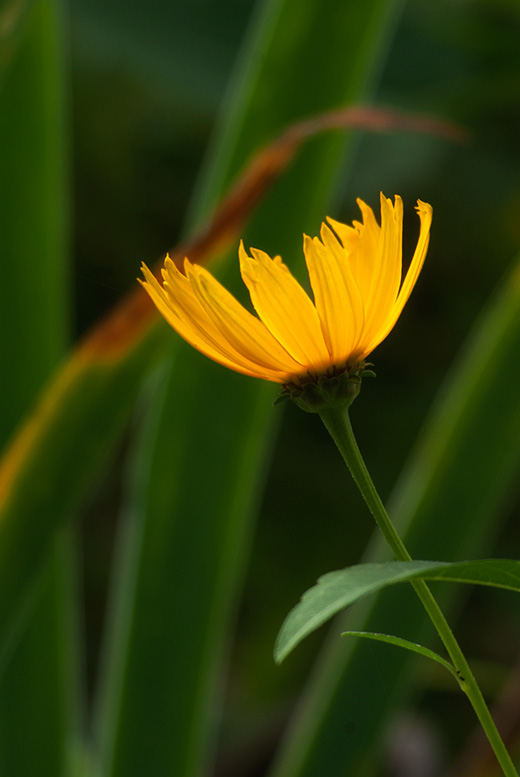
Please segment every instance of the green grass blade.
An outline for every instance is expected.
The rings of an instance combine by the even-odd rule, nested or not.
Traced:
[[[285,126],[297,119],[363,100],[369,94],[386,51],[388,41],[402,3],[398,0],[372,0],[365,4],[325,0],[319,5],[313,2],[265,0],[244,42],[227,103],[217,126],[207,163],[192,210],[191,222],[200,222],[254,150],[261,147]],[[297,183],[305,186],[309,200],[308,211],[321,213],[323,203],[330,199],[330,179],[334,172],[331,157],[322,171],[323,182],[311,187],[296,174],[277,183],[281,198],[290,203]],[[271,201],[264,206],[264,215],[259,217],[263,230],[270,215],[275,214],[274,222],[279,228],[279,215]],[[295,228],[301,231],[302,223],[309,218],[305,210],[296,213]],[[318,142],[316,149],[306,149],[305,154],[310,158],[320,155]],[[278,51],[268,63],[263,59],[267,46],[271,52]],[[336,152],[344,147],[344,138],[337,137]],[[285,207],[284,218],[293,218],[293,209]],[[344,86],[331,98],[331,93],[339,82]],[[321,81],[323,71],[329,74],[329,84]],[[276,116],[271,109],[272,101],[279,103]],[[287,62],[298,63],[298,67],[286,67]],[[307,50],[301,52],[303,39]]]
[[[141,775],[144,770],[193,777],[204,772],[211,747],[215,697],[242,570],[247,557],[252,520],[276,416],[272,408],[273,387],[232,374],[184,347],[175,361],[163,396],[154,398],[155,406],[134,474],[135,492],[129,513],[131,521],[113,612],[114,626],[110,641],[98,725],[103,744],[103,767],[108,775]],[[268,22],[261,23],[259,35],[268,37],[249,44],[256,60],[244,69],[245,81],[238,85],[232,112],[234,148],[222,150],[226,165],[216,164],[201,208],[203,212],[240,163],[291,119],[361,97],[380,51],[393,3],[370,2],[345,6],[344,2],[309,2],[304,5],[291,1],[267,5]],[[340,137],[316,140],[273,191],[247,231],[248,239],[262,245],[269,240],[276,249],[294,256],[294,246],[300,244],[302,230],[316,228],[324,214],[343,149]],[[313,50],[313,89],[299,72],[308,73],[309,51]],[[280,81],[272,78],[273,69],[284,74]],[[233,290],[233,282],[228,275],[224,283]],[[293,29],[289,46],[287,29]]]
[[[77,635],[76,569],[70,534],[66,532],[55,539],[45,564],[40,573],[31,606],[0,681],[0,770],[3,774],[30,775],[35,773],[50,777],[68,774],[80,738],[79,661]]]
[[[154,329],[136,343],[134,349],[119,361],[85,359],[83,353],[74,356],[55,382],[10,448],[0,473],[0,588],[0,666],[23,617],[32,586],[50,551],[56,533],[77,509],[93,480],[106,463],[124,427],[139,392],[140,381],[159,344],[163,330]],[[76,466],[79,450],[82,454],[82,467]]]
[[[24,26],[30,14],[30,10],[33,4],[34,0],[5,0],[0,9],[0,88],[1,88],[12,61],[16,56],[18,47],[24,36]]]
[[[0,155],[0,179],[3,185],[2,207],[0,211],[1,259],[9,283],[3,283],[0,292],[0,352],[9,368],[9,381],[16,380],[17,386],[9,395],[10,411],[0,415],[0,445],[4,445],[16,425],[30,407],[39,388],[63,354],[67,340],[64,322],[68,320],[68,273],[64,262],[68,251],[67,204],[65,186],[66,133],[63,100],[63,77],[58,36],[59,13],[54,2],[42,2],[35,5],[24,25],[24,37],[0,87],[0,138],[3,148],[10,151]]]
[[[520,364],[516,356],[520,348],[520,298],[519,269],[516,265],[513,272],[490,302],[448,378],[412,458],[404,472],[389,508],[412,555],[419,559],[428,555],[443,558],[448,536],[450,554],[456,557],[479,555],[497,529],[511,493],[517,491],[520,466]],[[408,671],[406,655],[386,652],[378,657],[378,678],[374,677],[372,660],[359,645],[347,647],[333,635],[313,676],[299,716],[272,770],[272,777],[309,777],[332,768],[354,774],[373,758],[374,748],[386,719],[404,688]],[[387,590],[368,605],[363,603],[351,611],[339,630],[395,631],[396,612],[407,612],[400,629],[416,640],[425,631],[425,615],[412,593],[403,601],[404,591]],[[366,559],[372,561],[386,560],[389,554],[378,537]],[[363,707],[356,706],[356,726],[343,726],[352,713],[351,699],[359,698],[363,694]],[[381,699],[380,682],[385,684],[385,696]],[[442,601],[450,601],[444,590]]]
[[[0,182],[0,189],[4,194],[0,216],[1,253],[5,282],[0,289],[0,353],[4,366],[2,385],[3,412],[0,417],[0,437],[3,445],[35,397],[41,385],[55,367],[64,351],[68,335],[68,193],[66,167],[68,153],[63,54],[63,26],[61,2],[6,3],[2,10],[2,71],[0,75]],[[33,591],[33,605],[0,677],[0,773],[15,775],[66,775],[72,739],[78,736],[76,647],[74,629],[74,560],[68,535],[57,538]],[[24,554],[23,538],[19,553]],[[10,588],[3,597],[13,595]]]

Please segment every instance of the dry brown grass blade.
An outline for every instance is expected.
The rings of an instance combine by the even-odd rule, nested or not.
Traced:
[[[88,412],[97,418],[110,381],[116,384],[139,348],[146,341],[158,314],[149,297],[136,282],[134,291],[129,294],[81,340],[60,369],[56,372],[33,410],[7,447],[0,462],[0,513],[6,509],[12,494],[16,492],[15,481],[21,478],[29,460],[45,450],[46,434],[51,435],[55,426],[62,424],[65,406],[71,412],[84,414],[83,424],[89,424]],[[180,266],[186,255],[193,262],[204,264],[227,249],[237,240],[246,221],[275,179],[282,174],[304,141],[317,134],[330,130],[361,129],[375,131],[401,130],[430,133],[458,141],[466,137],[458,127],[439,119],[400,113],[385,109],[354,107],[324,114],[293,124],[273,142],[258,152],[218,207],[206,227],[171,252],[172,257]],[[95,398],[90,385],[95,371],[98,381]],[[126,394],[131,393],[135,387],[126,384]],[[77,417],[75,421],[78,435],[81,424]],[[159,273],[162,262],[155,269]]]
[[[206,227],[189,240],[175,248],[170,254],[180,267],[186,255],[194,263],[205,264],[213,257],[225,251],[239,236],[246,221],[274,180],[280,176],[289,164],[304,141],[317,134],[335,129],[360,129],[383,132],[398,130],[435,134],[459,142],[466,139],[466,133],[455,125],[437,118],[396,112],[388,109],[364,107],[352,107],[324,114],[293,124],[273,142],[258,152],[218,207]],[[80,345],[81,354],[89,358],[104,357],[112,358],[131,347],[133,340],[156,315],[148,296],[138,286],[116,308],[93,329]],[[155,271],[160,270],[160,262]]]

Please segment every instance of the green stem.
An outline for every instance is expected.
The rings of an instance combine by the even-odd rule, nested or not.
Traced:
[[[438,604],[425,581],[417,580],[411,583],[432,622],[448,653],[457,672],[461,688],[466,694],[480,722],[505,776],[510,777],[519,777],[516,769],[498,731],[474,676],[458,643]],[[412,559],[386,511],[366,467],[356,442],[347,410],[328,409],[319,412],[322,420],[337,446],[359,489],[396,559],[400,561],[411,561]]]

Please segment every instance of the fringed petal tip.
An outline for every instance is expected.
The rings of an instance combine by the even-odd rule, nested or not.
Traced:
[[[431,205],[419,199],[418,198],[416,207],[415,208],[418,212],[422,212],[429,215],[432,215],[433,209]]]
[[[419,199],[418,198],[415,208],[420,218],[421,222],[421,226],[423,230],[429,231],[432,222],[433,214],[433,209],[431,205]]]
[[[144,287],[154,282],[158,283],[157,279],[154,274],[149,268],[144,261],[141,264],[140,269],[144,277],[145,278],[137,278],[138,282]]]
[[[178,269],[176,265],[171,258],[169,254],[170,253],[167,253],[164,260],[164,266],[167,270],[172,269],[170,270],[177,269]]]
[[[241,238],[239,245],[239,251],[238,249],[240,270],[243,278],[245,273],[247,272],[247,268],[250,266],[253,261],[253,259],[247,251],[244,244],[244,242]]]

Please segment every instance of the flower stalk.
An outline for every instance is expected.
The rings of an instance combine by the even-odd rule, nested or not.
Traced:
[[[461,649],[447,621],[425,580],[416,580],[411,583],[446,649],[456,671],[460,687],[467,696],[480,722],[505,777],[518,777],[518,773],[507,750],[491,715],[475,678]],[[411,561],[412,559],[386,511],[364,462],[355,438],[347,409],[326,408],[320,411],[320,417],[333,439],[356,483],[368,507],[394,555],[397,561]]]
[[[393,329],[417,281],[427,253],[432,215],[432,206],[419,200],[416,207],[420,220],[420,234],[407,273],[402,278],[402,239],[403,201],[396,195],[393,201],[380,194],[381,221],[379,225],[371,208],[358,199],[363,221],[348,226],[329,218],[322,226],[319,238],[304,237],[304,251],[313,296],[312,300],[279,257],[272,257],[254,248],[249,255],[241,243],[239,253],[241,273],[257,315],[250,313],[209,272],[186,259],[182,269],[166,256],[161,284],[144,264],[142,284],[164,318],[188,343],[210,358],[235,371],[283,385],[281,399],[289,397],[307,412],[318,412],[334,440],[397,561],[412,560],[389,517],[371,479],[355,441],[347,409],[358,394],[363,376],[372,374],[366,359]],[[519,777],[465,658],[443,614],[424,580],[411,583],[436,629],[457,672],[459,683],[471,702],[506,777]]]

